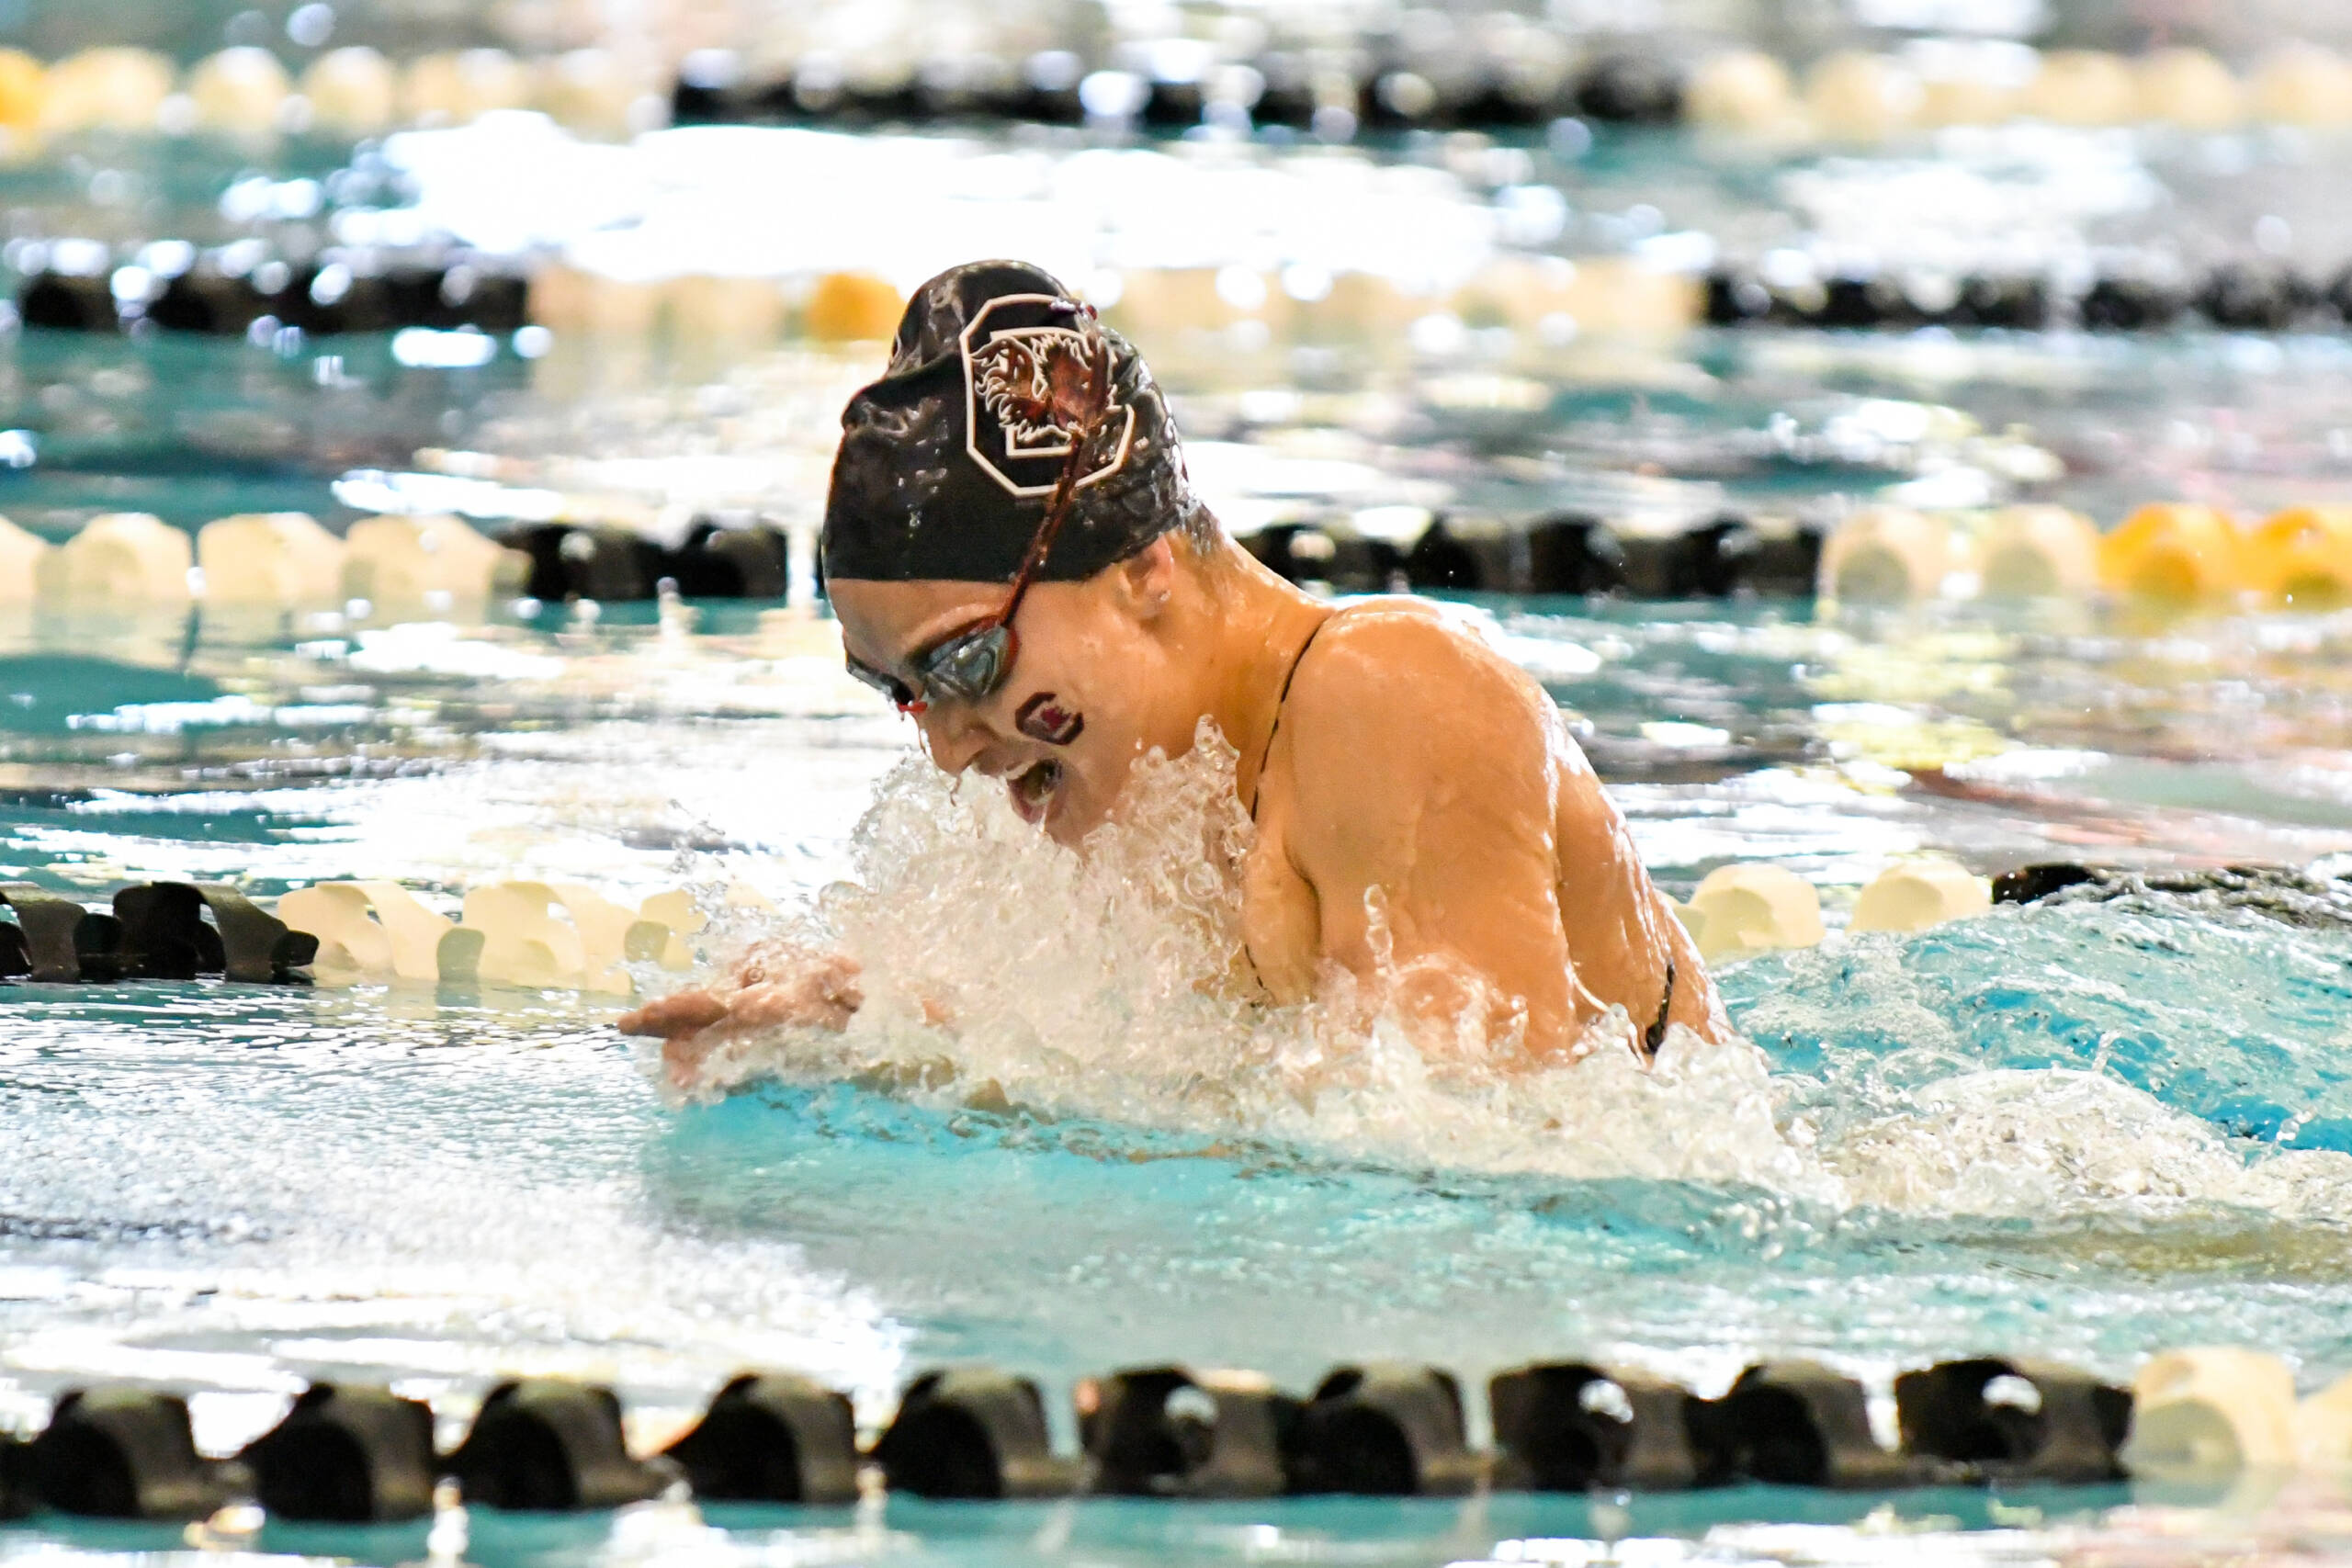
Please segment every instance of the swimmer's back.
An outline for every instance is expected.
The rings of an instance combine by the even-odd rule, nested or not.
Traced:
[[[1366,974],[1381,943],[1392,943],[1394,963],[1448,958],[1489,976],[1525,1002],[1528,1052],[1538,1059],[1563,1052],[1600,1009],[1616,1002],[1644,1024],[1657,1017],[1672,958],[1671,1019],[1716,1036],[1723,1025],[1702,963],[1642,867],[1623,823],[1542,687],[1483,640],[1422,600],[1376,599],[1351,604],[1322,622],[1294,668],[1256,792],[1261,841],[1245,875],[1245,930],[1261,977],[1281,1000],[1312,994],[1317,953]],[[1385,908],[1385,931],[1367,910],[1366,893]]]

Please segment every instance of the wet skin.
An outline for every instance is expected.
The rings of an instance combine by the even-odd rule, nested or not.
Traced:
[[[1412,599],[1366,601],[1339,613],[1290,587],[1227,539],[1205,548],[1168,536],[1084,582],[1037,584],[1020,609],[1018,653],[1004,684],[986,702],[930,704],[914,719],[937,766],[1003,779],[1020,814],[1073,848],[1114,812],[1132,763],[1151,749],[1182,754],[1204,715],[1238,747],[1239,799],[1256,805],[1257,839],[1240,871],[1247,958],[1266,995],[1278,1004],[1308,1000],[1341,975],[1385,985],[1426,1051],[1450,1053],[1465,1010],[1504,1047],[1507,1066],[1564,1060],[1610,1004],[1623,1005],[1638,1031],[1657,1017],[1669,953],[1676,972],[1670,1019],[1714,1040],[1729,1032],[1702,958],[1640,863],[1623,823],[1542,687],[1479,640]],[[673,1070],[686,1077],[705,1048],[733,1033],[790,1022],[841,1027],[858,1004],[854,958],[777,960],[751,959],[733,990],[682,992],[624,1017],[623,1032],[662,1037]],[[907,680],[909,657],[1001,606],[1004,587],[967,582],[838,581],[828,585],[849,653]]]

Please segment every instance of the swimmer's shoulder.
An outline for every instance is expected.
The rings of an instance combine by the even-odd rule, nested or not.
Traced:
[[[1557,712],[1541,686],[1476,634],[1426,600],[1398,597],[1359,600],[1340,609],[1321,626],[1294,671],[1282,721],[1285,735],[1294,736],[1303,760],[1337,753],[1395,759],[1402,752],[1430,752],[1477,767],[1498,760],[1494,747],[1507,753],[1546,746]],[[1479,748],[1483,756],[1466,755],[1466,747]]]

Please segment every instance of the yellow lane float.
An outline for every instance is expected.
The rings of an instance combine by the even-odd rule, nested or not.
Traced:
[[[326,986],[392,978],[396,972],[394,946],[389,929],[370,918],[371,899],[356,883],[323,884],[290,891],[278,899],[275,913],[289,929],[317,937],[319,947],[311,966],[314,979]]]
[[[894,335],[906,301],[899,290],[887,281],[871,274],[836,271],[819,276],[802,309],[802,321],[808,335],[820,341],[840,343],[868,341],[886,342]]]
[[[24,136],[40,129],[49,96],[48,72],[39,60],[17,49],[0,49],[0,129],[14,136]]]
[[[1266,323],[1271,331],[1281,326],[1290,302],[1280,285],[1279,275],[1237,265],[1138,268],[1128,271],[1118,301],[1104,311],[1105,317],[1122,331],[1144,342],[1168,338],[1182,331],[1220,331],[1251,321]]]
[[[2236,592],[2245,582],[2244,537],[2234,521],[2215,507],[2186,502],[2162,502],[2141,506],[2099,542],[2099,577],[2109,591],[2133,597],[2185,604]]]
[[[548,885],[581,935],[583,950],[582,978],[584,988],[628,993],[632,987],[618,966],[626,962],[650,962],[662,960],[675,936],[671,927],[619,904],[582,885],[559,883]]]
[[[2004,122],[2016,118],[2031,69],[2020,70],[2017,52],[1997,43],[1974,45],[1941,39],[1937,47],[1913,51],[1923,88],[1919,121],[1927,126],[1979,126]]]
[[[2352,506],[2295,507],[2268,517],[2244,544],[2244,555],[2249,585],[2272,602],[2301,608],[2332,608],[2352,602]]]
[[[701,932],[707,926],[707,919],[686,890],[681,889],[650,897],[640,904],[640,918],[662,925],[671,932],[659,955],[659,961],[664,968],[675,971],[689,968],[693,957],[684,939]]]
[[[472,976],[482,941],[480,931],[459,931],[454,921],[424,906],[401,886],[382,880],[321,884],[289,892],[278,900],[276,913],[289,928],[319,937],[321,947],[312,973],[322,984],[337,985],[396,979],[430,983],[439,979]]]

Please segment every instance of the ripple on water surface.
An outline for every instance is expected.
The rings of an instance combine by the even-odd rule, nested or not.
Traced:
[[[300,1377],[382,1375],[458,1409],[496,1372],[544,1371],[610,1379],[656,1418],[689,1407],[741,1364],[796,1365],[855,1389],[874,1418],[913,1363],[985,1357],[1057,1379],[1175,1355],[1307,1382],[1339,1358],[1417,1356],[1478,1375],[1524,1358],[1587,1352],[1640,1361],[1711,1386],[1765,1351],[1821,1353],[1871,1375],[1951,1352],[2028,1348],[2123,1373],[2150,1348],[2196,1337],[2278,1347],[2309,1383],[2352,1365],[2352,1101],[2338,1066],[2352,942],[2179,902],[2012,910],[1914,938],[1859,937],[1726,969],[1724,988],[1753,1049],[1673,1051],[1652,1076],[1612,1055],[1520,1079],[1425,1063],[1386,1033],[1345,1051],[1313,1013],[1251,1015],[1196,986],[1229,934],[1229,887],[1214,871],[1231,781],[1215,747],[1166,772],[1132,832],[1084,867],[1020,829],[990,791],[903,771],[852,828],[899,739],[886,720],[804,682],[708,684],[732,649],[599,638],[481,673],[408,671],[368,700],[392,717],[463,698],[382,738],[405,761],[310,778],[234,725],[167,733],[41,728],[6,740],[36,764],[74,746],[141,747],[133,784],[9,800],[9,854],[54,881],[227,871],[271,886],[350,873],[405,874],[451,890],[510,867],[605,882],[619,892],[752,875],[791,908],[782,930],[853,938],[867,958],[871,1009],[846,1036],[772,1038],[729,1064],[739,1091],[714,1103],[671,1104],[598,1003],[558,997],[147,987],[14,987],[0,999],[0,1420],[33,1421],[48,1391],[86,1377],[141,1376],[220,1391],[198,1404],[206,1440],[224,1446],[266,1423]],[[1972,685],[1932,698],[1932,658],[1874,691],[1834,629],[1735,622],[1629,626],[1605,616],[1521,616],[1510,635],[1581,649],[1563,694],[1620,735],[1644,850],[1683,874],[1731,854],[1781,853],[1832,881],[1926,842],[2031,859],[2097,812],[2152,841],[2187,821],[2233,845],[2267,827],[2217,818],[2233,783],[2086,750],[2054,773],[2026,753],[1928,791],[1886,783],[1913,750],[1975,746],[2031,706]],[[1483,1553],[1510,1526],[1400,1526],[1396,1561]],[[1670,700],[1732,750],[1692,764],[1690,725],[1633,740],[1634,718]],[[1071,1540],[1214,1558],[1232,1541],[1146,1545],[1091,1514]],[[240,677],[263,708],[309,676],[267,654]],[[985,1551],[893,1506],[892,1519],[958,1562]],[[604,1551],[595,1541],[480,1543],[519,1561]],[[1275,1544],[1376,1544],[1318,1517]],[[925,996],[953,1002],[952,1031],[918,1022]],[[774,933],[739,915],[727,941]]]

